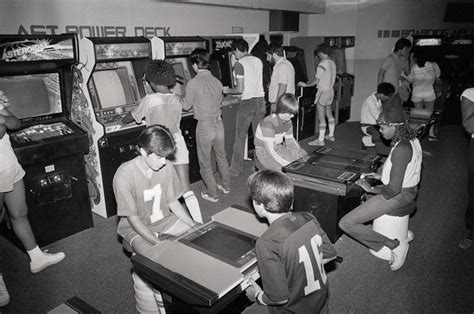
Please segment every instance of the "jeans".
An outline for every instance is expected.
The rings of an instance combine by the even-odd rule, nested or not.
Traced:
[[[414,209],[410,204],[415,202],[417,194],[417,187],[402,188],[401,193],[388,200],[381,194],[376,195],[370,198],[364,203],[360,205],[343,217],[339,223],[339,227],[350,236],[372,250],[379,251],[383,246],[387,246],[392,249],[394,240],[390,239],[379,233],[374,231],[370,226],[364,224],[386,214],[401,217],[410,214]]]
[[[230,180],[228,164],[226,159],[224,126],[221,117],[216,117],[207,119],[199,120],[196,129],[196,139],[198,158],[200,169],[200,173],[209,195],[215,197],[217,196],[217,184],[214,175],[211,163],[211,153],[214,152],[215,157],[218,170],[222,180],[223,188],[230,189]]]
[[[241,173],[243,169],[243,163],[245,142],[250,124],[252,122],[253,133],[254,135],[259,122],[265,117],[266,109],[264,98],[254,98],[246,100],[242,100],[237,109],[236,116],[236,131],[231,162],[230,171],[233,175],[237,175]]]

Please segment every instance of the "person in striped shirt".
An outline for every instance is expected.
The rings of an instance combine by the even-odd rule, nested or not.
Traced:
[[[268,116],[259,123],[256,130],[254,140],[255,150],[257,161],[263,169],[269,169],[279,171],[285,166],[307,154],[300,146],[293,135],[293,127],[291,119],[298,111],[298,102],[295,96],[289,93],[284,93],[277,101],[275,113]]]

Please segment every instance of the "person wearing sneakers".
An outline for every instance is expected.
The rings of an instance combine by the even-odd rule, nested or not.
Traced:
[[[286,59],[284,50],[282,46],[278,44],[270,44],[266,53],[269,61],[273,66],[268,93],[268,100],[271,105],[271,113],[275,112],[278,99],[285,93],[295,94],[295,71],[291,62]]]
[[[298,111],[298,101],[295,96],[289,93],[285,93],[279,97],[276,105],[276,109],[275,113],[268,116],[260,122],[255,133],[254,141],[256,158],[259,164],[265,169],[269,169],[279,171],[285,166],[307,154],[300,146],[293,136],[293,125],[291,119]]]
[[[376,120],[377,120],[379,116],[382,109],[382,102],[383,102],[389,99],[393,96],[395,90],[393,85],[389,83],[380,83],[377,87],[377,91],[366,98],[362,105],[361,110],[361,119],[360,117],[361,130],[364,135],[362,138],[361,148],[365,150],[369,147],[374,147],[375,145],[373,138],[375,136],[377,141],[380,136]]]
[[[317,110],[319,122],[319,138],[307,144],[311,146],[325,146],[325,139],[331,141],[335,141],[334,133],[335,129],[335,120],[332,111],[332,105],[334,97],[334,85],[336,77],[336,66],[333,60],[330,59],[331,47],[324,43],[317,46],[315,53],[320,61],[317,67],[315,78],[309,82],[299,82],[297,86],[304,87],[308,87],[317,85],[317,91],[314,102],[317,106]],[[329,129],[329,134],[325,137],[326,127],[327,125]],[[327,118],[328,126],[326,123],[326,117]]]
[[[252,124],[253,133],[254,135],[258,124],[265,116],[266,112],[263,84],[263,64],[260,59],[248,53],[249,46],[246,40],[242,38],[237,38],[232,44],[232,51],[234,56],[237,60],[233,67],[236,78],[236,86],[233,88],[224,87],[224,94],[241,94],[241,100],[237,108],[236,116],[235,135],[231,164],[229,170],[231,176],[239,176],[243,170],[245,146],[246,141],[250,124]]]
[[[391,140],[391,150],[382,168],[381,174],[373,173],[365,174],[356,183],[370,195],[366,202],[357,207],[342,218],[339,223],[339,227],[350,236],[381,256],[385,255],[385,251],[390,253],[390,266],[393,271],[400,269],[404,263],[409,247],[408,241],[414,239],[411,232],[408,239],[390,239],[364,224],[386,214],[393,216],[404,216],[410,214],[414,209],[411,205],[416,199],[420,178],[422,159],[422,149],[419,141],[415,136],[414,131],[409,127],[406,115],[402,107],[396,106],[391,106],[384,108],[377,122],[380,126],[380,131],[383,137]],[[366,181],[364,177],[382,180],[382,184],[373,186]]]
[[[462,93],[461,98],[462,123],[465,129],[471,136],[469,146],[469,155],[468,191],[469,199],[465,214],[465,223],[468,233],[466,238],[465,238],[459,243],[459,247],[463,249],[467,249],[471,247],[474,242],[474,88],[468,88]]]
[[[166,127],[159,125],[155,125],[145,128],[140,134],[137,141],[140,155],[122,164],[115,173],[113,180],[113,188],[117,204],[117,214],[120,218],[117,229],[117,233],[123,240],[124,247],[131,248],[136,253],[141,253],[165,240],[171,239],[198,224],[190,216],[179,200],[183,192],[183,187],[171,161],[176,151],[176,146],[173,134]],[[144,306],[140,297],[144,291],[154,294],[152,288],[133,272],[132,276],[138,309]],[[156,300],[153,300],[153,310],[159,312],[164,309],[160,293],[155,293]]]
[[[221,116],[221,110],[223,95],[223,86],[219,80],[213,76],[209,70],[209,54],[205,49],[197,48],[191,54],[190,58],[193,69],[197,73],[195,77],[189,81],[186,87],[186,95],[183,101],[183,109],[187,111],[193,108],[194,119],[198,121],[196,128],[196,139],[198,158],[200,169],[200,173],[207,190],[201,192],[202,198],[212,202],[218,202],[217,189],[226,194],[230,193],[230,177],[225,148],[225,135],[223,122]],[[217,184],[211,162],[211,156],[213,152],[222,182],[222,184]]]
[[[0,208],[6,207],[14,233],[20,241],[31,259],[30,266],[31,273],[37,273],[49,266],[56,264],[64,259],[65,254],[61,252],[53,254],[41,250],[38,246],[27,216],[28,212],[23,178],[25,173],[18,161],[12,148],[7,130],[12,129],[18,129],[20,126],[20,122],[8,109],[10,104],[8,99],[0,90],[0,192]],[[0,292],[6,291],[1,295],[4,303],[8,303],[9,299],[3,280],[1,276],[0,288]]]
[[[168,62],[161,60],[153,60],[148,63],[145,69],[144,79],[147,86],[153,90],[153,93],[143,98],[135,109],[127,114],[122,120],[122,123],[127,124],[134,121],[138,123],[145,119],[147,126],[157,124],[165,126],[172,132],[176,142],[177,150],[173,164],[184,188],[183,198],[188,209],[193,217],[201,217],[201,212],[199,203],[195,195],[190,186],[189,175],[189,152],[180,128],[180,123],[182,112],[182,103],[181,98],[170,90],[176,83],[176,74],[173,67]]]

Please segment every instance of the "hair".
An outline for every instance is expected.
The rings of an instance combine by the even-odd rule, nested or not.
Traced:
[[[168,87],[176,85],[176,74],[173,67],[167,62],[162,60],[151,60],[147,65],[145,71],[145,79],[150,83],[163,86],[168,86]]]
[[[278,44],[273,43],[269,45],[267,49],[267,53],[271,54],[275,53],[278,56],[283,57],[284,55],[284,50],[282,46]]]
[[[297,114],[298,112],[299,104],[297,99],[294,95],[289,93],[285,93],[280,96],[277,102],[276,107],[275,113],[278,114],[282,114],[286,113],[293,114]]]
[[[205,49],[201,48],[197,48],[192,51],[190,58],[192,64],[196,64],[199,69],[207,69],[209,66],[210,56],[208,52]]]
[[[394,48],[394,52],[396,52],[404,48],[410,48],[412,45],[410,41],[406,38],[399,38],[395,44]]]
[[[429,60],[428,59],[424,53],[423,53],[419,50],[415,50],[414,55],[415,61],[416,59],[416,64],[421,68],[425,67],[425,63]]]
[[[247,181],[247,185],[250,192],[251,199],[259,204],[263,204],[266,211],[273,213],[285,213],[292,210],[294,195],[294,190],[293,185],[287,176],[280,172],[269,170],[263,170],[255,173],[250,176]]]
[[[328,44],[324,43],[318,45],[315,51],[315,55],[318,55],[319,53],[323,53],[328,56],[330,56],[332,49]]]
[[[393,85],[392,84],[387,82],[382,82],[384,83],[380,83],[377,87],[377,93],[382,94],[389,97],[395,93],[395,89]]]
[[[237,38],[232,42],[231,47],[231,49],[234,50],[238,50],[241,52],[248,52],[249,48],[247,41],[242,38]]]
[[[137,141],[137,145],[141,148],[143,148],[147,154],[154,153],[159,156],[170,160],[174,160],[176,151],[176,144],[174,138],[169,129],[164,126],[160,125],[152,125],[145,128],[140,134]]]
[[[392,139],[392,145],[393,145],[403,139],[411,140],[415,138],[415,133],[413,129],[409,125],[407,116],[402,106],[396,105],[392,105],[390,106],[385,106],[379,116],[378,121],[385,124],[389,124],[393,123],[395,127],[395,133]]]

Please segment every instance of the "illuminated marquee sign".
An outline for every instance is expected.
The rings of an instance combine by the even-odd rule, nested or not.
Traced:
[[[72,39],[68,39],[59,41],[55,41],[52,39],[40,39],[33,38],[29,39],[0,43],[0,61],[10,62],[21,61],[34,61],[57,60],[63,60],[74,59],[74,48]]]

